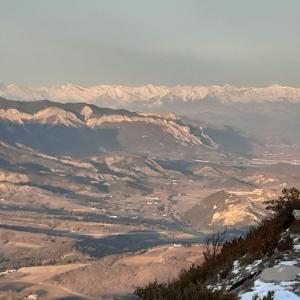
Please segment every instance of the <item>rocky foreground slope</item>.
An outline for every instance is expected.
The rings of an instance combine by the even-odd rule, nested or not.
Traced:
[[[164,284],[156,282],[150,284],[144,288],[140,288],[136,292],[143,300],[154,299],[162,300],[175,299],[201,299],[232,300],[236,299],[245,300],[261,299],[266,300],[300,299],[300,209],[300,191],[294,188],[284,190],[282,195],[276,200],[269,202],[269,209],[275,214],[271,217],[266,219],[257,227],[250,230],[245,237],[236,238],[223,244],[223,237],[221,233],[216,233],[208,239],[204,256],[204,262],[182,273],[177,280]]]
[[[289,236],[291,237],[289,249],[281,251],[277,251],[269,257],[265,257],[261,259],[253,261],[251,264],[245,265],[243,259],[234,261],[232,270],[226,277],[226,279],[221,281],[219,285],[209,286],[213,289],[219,289],[224,288],[232,292],[236,292],[241,300],[263,299],[269,295],[270,299],[280,300],[287,299],[295,300],[296,299],[300,299],[300,235],[297,228],[297,232],[294,227],[293,229],[287,229],[281,236],[281,240],[286,242]]]

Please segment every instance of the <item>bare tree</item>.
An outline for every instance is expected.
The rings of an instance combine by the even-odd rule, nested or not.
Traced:
[[[219,254],[226,239],[227,229],[225,228],[221,230],[217,230],[217,231],[214,229],[211,235],[209,235],[206,239],[206,245],[205,250],[203,253],[203,255],[206,261],[213,259]]]

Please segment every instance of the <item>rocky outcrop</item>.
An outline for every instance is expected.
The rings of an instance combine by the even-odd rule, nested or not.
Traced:
[[[295,220],[299,221],[300,219],[300,210],[293,210],[293,216]]]
[[[4,182],[11,183],[24,183],[29,181],[28,176],[27,176],[24,174],[15,172],[5,171],[0,169],[0,183]]]
[[[300,273],[300,267],[293,266],[287,265],[282,265],[274,267],[268,268],[267,268],[263,270],[260,276],[260,279],[265,282],[276,282],[291,281],[297,279],[297,277]]]
[[[16,109],[0,109],[0,119],[11,122],[15,122],[21,124],[31,119],[32,117],[30,114],[24,113]]]
[[[43,124],[55,125],[58,124],[68,126],[74,126],[72,127],[80,126],[84,125],[84,122],[83,122],[73,113],[69,111],[65,110],[55,107],[49,107],[40,111],[39,111],[33,115],[32,116],[28,121],[37,122]]]

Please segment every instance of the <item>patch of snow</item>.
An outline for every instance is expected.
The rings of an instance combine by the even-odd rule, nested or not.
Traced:
[[[258,280],[255,281],[253,290],[252,291],[244,293],[245,294],[240,294],[240,299],[243,300],[252,300],[253,296],[257,295],[260,297],[266,296],[269,291],[274,291],[274,300],[299,300],[300,298],[300,297],[295,294],[292,292],[287,290],[287,288],[289,288],[293,286],[296,282],[293,281],[277,283],[266,283],[258,279]]]
[[[262,261],[263,260],[255,260],[254,262],[246,267],[245,270],[250,271],[254,270],[252,269],[258,266]]]
[[[295,260],[291,261],[283,261],[278,264],[280,266],[284,265],[287,266],[292,266],[297,265],[298,262]]]
[[[293,249],[296,250],[300,250],[300,244],[295,244],[297,245],[294,245]]]
[[[240,264],[238,260],[237,260],[233,262],[233,268],[232,273],[234,274],[238,274],[240,271]]]

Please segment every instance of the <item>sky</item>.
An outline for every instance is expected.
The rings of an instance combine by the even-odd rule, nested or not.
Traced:
[[[28,85],[49,85],[71,83],[84,85],[113,84],[140,85],[144,84],[187,85],[226,84],[263,86],[275,83],[300,87],[300,0],[150,0],[0,0],[0,83],[12,83]]]

